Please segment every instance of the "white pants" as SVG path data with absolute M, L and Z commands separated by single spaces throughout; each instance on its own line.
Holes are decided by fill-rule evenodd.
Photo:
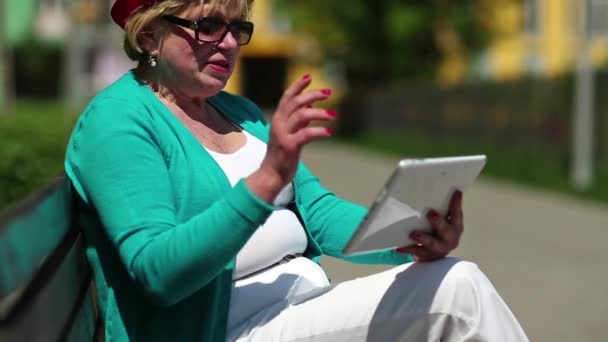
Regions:
M 309 298 L 295 302 L 278 304 L 256 314 L 240 327 L 229 332 L 228 340 L 233 341 L 438 341 L 444 342 L 459 341 L 529 341 L 516 319 L 490 282 L 475 264 L 452 258 L 445 258 L 431 263 L 411 263 L 399 266 L 387 271 L 341 283 L 320 291 L 312 291 Z

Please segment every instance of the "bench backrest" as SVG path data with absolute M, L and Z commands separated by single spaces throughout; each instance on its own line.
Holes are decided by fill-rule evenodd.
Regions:
M 83 236 L 78 228 L 71 190 L 71 185 L 65 176 L 61 176 L 49 185 L 0 216 L 0 341 L 91 341 L 96 339 L 98 323 L 91 272 L 85 257 Z

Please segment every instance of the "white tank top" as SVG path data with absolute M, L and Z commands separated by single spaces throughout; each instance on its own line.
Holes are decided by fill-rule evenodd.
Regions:
M 304 230 L 296 215 L 290 210 L 285 207 L 294 200 L 293 186 L 289 183 L 279 194 L 274 202 L 276 208 L 263 225 L 259 227 L 237 255 L 233 279 L 238 279 L 273 265 L 287 255 L 305 252 L 307 245 L 307 238 Z M 222 169 L 233 187 L 239 180 L 248 176 L 259 168 L 266 152 L 266 144 L 243 130 L 247 140 L 246 144 L 239 150 L 231 154 L 224 154 L 206 149 Z
M 232 287 L 228 321 L 228 331 L 246 322 L 250 318 L 273 305 L 287 301 L 296 303 L 315 295 L 320 291 L 326 291 L 330 285 L 329 279 L 322 268 L 316 262 L 304 257 L 299 257 L 287 263 L 269 268 L 287 255 L 292 254 L 303 253 L 307 246 L 307 238 L 303 227 L 295 214 L 285 207 L 294 200 L 294 191 L 291 183 L 281 191 L 274 203 L 276 208 L 263 225 L 259 227 L 237 255 Z M 233 154 L 223 154 L 206 149 L 223 170 L 232 186 L 258 169 L 266 153 L 266 144 L 243 130 L 247 140 L 244 146 Z

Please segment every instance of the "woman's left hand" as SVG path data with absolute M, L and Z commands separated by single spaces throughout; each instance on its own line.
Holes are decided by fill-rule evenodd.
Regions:
M 430 233 L 415 231 L 409 236 L 417 243 L 415 244 L 398 248 L 396 252 L 412 254 L 416 261 L 424 262 L 437 260 L 444 257 L 458 247 L 463 231 L 462 192 L 457 190 L 452 196 L 447 216 L 443 218 L 436 210 L 430 210 L 427 215 L 427 218 L 431 224 L 434 232 Z

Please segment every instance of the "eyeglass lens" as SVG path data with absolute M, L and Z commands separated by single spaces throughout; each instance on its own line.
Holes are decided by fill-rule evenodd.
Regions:
M 222 40 L 225 34 L 229 30 L 239 45 L 247 44 L 251 38 L 252 28 L 249 23 L 243 22 L 235 22 L 227 24 L 220 19 L 212 18 L 203 18 L 198 21 L 197 39 L 201 41 L 212 42 Z

